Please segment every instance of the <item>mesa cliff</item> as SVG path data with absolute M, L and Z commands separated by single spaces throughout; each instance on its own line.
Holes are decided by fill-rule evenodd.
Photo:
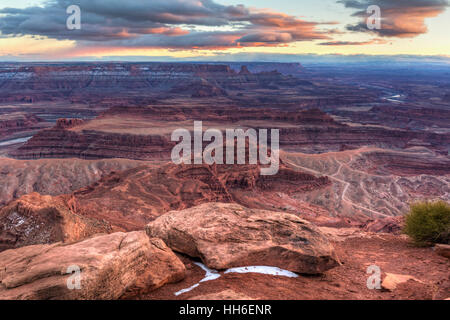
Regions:
M 264 109 L 229 107 L 224 109 L 205 107 L 179 107 L 151 106 L 149 107 L 114 107 L 102 113 L 98 118 L 88 121 L 60 119 L 53 128 L 41 131 L 23 145 L 9 154 L 13 157 L 20 159 L 67 158 L 75 157 L 84 159 L 123 158 L 140 160 L 161 159 L 169 159 L 172 148 L 177 144 L 170 139 L 172 131 L 167 128 L 185 128 L 192 130 L 194 121 L 204 121 L 206 126 L 213 128 L 233 128 L 237 127 L 257 129 L 268 128 L 280 130 L 280 148 L 290 151 L 309 153 L 317 153 L 355 149 L 364 146 L 401 149 L 418 146 L 424 146 L 435 151 L 445 153 L 450 142 L 450 133 L 438 133 L 385 128 L 377 126 L 352 126 L 339 123 L 325 113 L 317 109 L 312 109 L 301 111 L 283 111 L 275 109 Z

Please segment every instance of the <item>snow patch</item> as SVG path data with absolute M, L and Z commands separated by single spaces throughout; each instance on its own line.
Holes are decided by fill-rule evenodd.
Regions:
M 199 266 L 201 268 L 206 272 L 205 276 L 206 277 L 199 282 L 203 282 L 217 279 L 218 278 L 221 276 L 216 270 L 210 269 L 203 264 L 198 262 L 195 262 L 195 264 Z
M 8 218 L 11 224 L 14 228 L 21 226 L 24 222 L 25 224 L 25 218 L 21 216 L 16 212 L 15 211 L 11 213 Z
M 173 293 L 177 296 L 183 293 L 188 292 L 199 286 L 202 282 L 214 280 L 219 278 L 222 275 L 215 270 L 210 269 L 203 264 L 198 262 L 194 263 L 201 268 L 206 272 L 205 277 L 196 284 L 188 288 L 180 290 L 180 291 Z
M 174 293 L 175 296 L 177 296 L 184 293 L 188 292 L 199 286 L 199 283 L 198 283 L 196 284 L 195 284 L 192 286 L 188 288 L 180 290 L 180 291 Z
M 225 271 L 224 273 L 255 273 L 271 275 L 277 276 L 281 276 L 294 278 L 298 277 L 298 275 L 290 271 L 284 270 L 277 267 L 263 266 L 250 266 L 246 267 L 232 268 Z
M 247 266 L 249 267 L 244 267 L 232 268 L 228 269 L 223 273 L 256 273 L 269 275 L 289 277 L 294 278 L 298 277 L 298 275 L 290 271 L 284 270 L 277 267 L 265 266 Z M 186 288 L 174 293 L 176 297 L 177 296 L 190 291 L 199 286 L 202 282 L 214 280 L 220 278 L 221 274 L 216 270 L 210 269 L 203 264 L 199 262 L 195 262 L 196 265 L 203 269 L 206 273 L 204 278 L 197 283 L 188 288 Z

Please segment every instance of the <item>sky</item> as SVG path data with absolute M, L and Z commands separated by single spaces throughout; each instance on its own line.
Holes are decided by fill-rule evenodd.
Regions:
M 110 57 L 121 57 L 125 60 L 134 57 L 151 57 L 188 59 L 198 57 L 225 59 L 234 56 L 244 57 L 263 53 L 271 56 L 311 54 L 318 55 L 375 55 L 384 56 L 399 55 L 442 56 L 450 58 L 450 13 L 448 0 L 132 0 L 0 0 L 0 60 L 72 60 L 93 58 L 106 60 Z M 81 30 L 69 30 L 65 24 L 69 14 L 65 11 L 69 5 L 78 5 L 81 10 Z M 377 5 L 381 11 L 381 29 L 367 29 L 367 8 L 371 5 Z

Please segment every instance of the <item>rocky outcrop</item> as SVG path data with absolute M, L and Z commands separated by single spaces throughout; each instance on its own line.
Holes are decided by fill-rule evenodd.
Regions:
M 154 104 L 146 107 L 118 106 L 109 109 L 102 113 L 98 120 L 102 120 L 103 122 L 112 116 L 124 116 L 131 115 L 151 121 L 184 121 L 188 120 L 195 121 L 213 121 L 231 125 L 236 122 L 240 121 L 249 120 L 270 121 L 273 126 L 273 122 L 284 122 L 288 124 L 293 124 L 305 126 L 312 125 L 325 125 L 333 127 L 343 127 L 343 125 L 337 122 L 330 116 L 319 109 L 315 108 L 307 109 L 303 110 L 299 108 L 295 110 L 284 110 L 273 108 L 263 108 L 237 107 L 234 105 L 229 105 L 218 107 L 209 105 L 181 106 L 173 106 L 169 107 Z
M 169 158 L 171 150 L 176 143 L 170 142 L 170 137 L 157 135 L 137 135 L 105 132 L 92 130 L 87 130 L 79 132 L 63 129 L 56 127 L 51 129 L 41 131 L 37 134 L 24 145 L 16 150 L 10 152 L 10 155 L 18 159 L 60 158 L 70 158 L 75 157 L 83 159 L 94 159 L 123 158 L 139 160 L 144 160 L 164 158 Z
M 280 148 L 290 151 L 298 151 L 306 153 L 318 153 L 358 148 L 364 146 L 387 148 L 407 148 L 417 146 L 423 146 L 442 152 L 450 141 L 450 134 L 427 133 L 402 130 L 395 130 L 378 127 L 348 126 L 338 123 L 331 117 L 318 109 L 299 111 L 283 111 L 275 109 L 236 108 L 232 106 L 218 109 L 207 106 L 193 108 L 185 107 L 150 106 L 152 107 L 116 107 L 104 113 L 98 118 L 85 123 L 75 120 L 60 120 L 54 128 L 41 131 L 16 150 L 10 152 L 10 156 L 21 159 L 52 158 L 64 158 L 75 157 L 87 159 L 112 158 L 124 158 L 141 160 L 160 159 L 170 159 L 170 153 L 176 143 L 171 141 L 171 131 L 161 129 L 160 131 L 147 131 L 153 125 L 158 128 L 175 127 L 178 120 L 180 128 L 186 127 L 186 123 L 197 121 L 207 121 L 211 127 L 234 128 L 236 124 L 243 123 L 252 129 L 271 128 L 280 130 Z M 419 168 L 427 174 L 430 169 L 443 171 L 449 161 L 444 161 L 440 168 L 430 167 L 422 164 Z M 399 161 L 390 163 L 393 168 Z M 143 126 L 144 121 L 148 126 Z M 137 122 L 136 127 L 132 125 Z M 125 126 L 128 130 L 124 131 Z
M 0 72 L 0 79 L 3 83 L 2 90 L 16 91 L 21 90 L 41 90 L 45 91 L 54 90 L 59 90 L 62 92 L 70 90 L 83 89 L 85 90 L 102 88 L 111 91 L 111 81 L 114 81 L 114 88 L 120 90 L 133 88 L 134 89 L 142 89 L 151 87 L 155 82 L 159 81 L 160 86 L 168 82 L 176 82 L 183 80 L 191 79 L 198 74 L 205 74 L 211 77 L 219 75 L 235 74 L 227 65 L 188 64 L 166 63 L 152 63 L 136 65 L 132 64 L 116 63 L 105 63 L 103 64 L 88 64 L 82 65 L 76 64 L 72 65 L 68 64 L 60 65 L 43 65 L 39 66 L 31 65 L 19 65 L 15 68 L 9 69 L 5 72 Z
M 304 126 L 296 128 L 284 128 L 280 133 L 280 144 L 285 149 L 298 151 L 308 153 L 320 153 L 334 151 L 342 151 L 352 149 L 356 149 L 365 146 L 376 147 L 388 149 L 403 149 L 411 147 L 422 146 L 441 152 L 446 152 L 446 147 L 450 141 L 450 134 L 446 133 L 440 134 L 429 132 L 421 132 L 405 130 L 396 130 L 372 126 L 333 126 L 327 125 L 319 126 Z
M 0 141 L 12 135 L 22 134 L 43 128 L 46 124 L 42 124 L 43 120 L 36 116 L 31 114 L 18 112 L 14 113 L 8 114 L 5 115 L 1 114 L 0 123 Z
M 450 245 L 448 244 L 436 244 L 433 249 L 437 254 L 447 258 L 450 259 Z
M 22 196 L 33 192 L 37 192 L 44 195 L 56 195 L 67 194 L 89 185 L 114 172 L 119 172 L 135 167 L 142 166 L 142 162 L 132 160 L 122 159 L 89 160 L 73 159 L 69 160 L 59 159 L 19 160 L 5 158 L 0 158 L 0 193 L 0 207 Z
M 380 171 L 385 171 L 392 174 L 404 176 L 413 175 L 445 175 L 450 173 L 450 158 L 446 156 L 430 155 L 429 153 L 423 152 L 423 154 L 418 153 L 412 153 L 389 151 L 384 151 L 383 150 L 372 152 L 367 154 L 367 159 L 370 163 L 370 165 Z
M 0 210 L 0 251 L 8 249 L 37 244 L 45 244 L 57 242 L 73 242 L 81 240 L 98 233 L 109 233 L 112 229 L 108 222 L 74 214 L 68 207 L 62 198 L 47 196 L 43 196 L 37 193 L 32 193 L 21 198 L 7 205 Z
M 69 129 L 83 124 L 85 122 L 81 119 L 58 119 L 56 123 L 55 128 L 60 129 Z
M 299 63 L 285 63 L 265 62 L 267 63 L 261 62 L 244 62 L 242 63 L 231 63 L 229 64 L 232 69 L 236 71 L 240 70 L 244 67 L 252 73 L 270 72 L 275 70 L 285 75 L 299 75 L 303 74 L 305 70 L 304 70 L 303 66 Z
M 24 161 L 16 168 L 23 177 L 24 182 L 19 186 L 14 185 L 23 182 L 15 180 L 15 170 L 9 174 L 0 176 L 7 186 L 0 195 L 9 199 L 31 190 L 58 195 L 71 192 L 71 195 L 52 197 L 48 196 L 28 195 L 7 206 L 7 218 L 0 221 L 0 229 L 8 230 L 9 236 L 4 235 L 4 243 L 8 248 L 24 241 L 28 245 L 26 233 L 30 225 L 21 223 L 20 228 L 15 226 L 21 218 L 15 218 L 15 203 L 31 203 L 35 209 L 32 213 L 30 222 L 33 230 L 40 225 L 42 216 L 56 221 L 49 221 L 48 226 L 59 225 L 63 222 L 58 218 L 61 214 L 88 219 L 87 225 L 91 225 L 89 218 L 95 221 L 106 220 L 114 231 L 130 231 L 142 229 L 145 225 L 162 214 L 171 210 L 184 209 L 204 203 L 217 201 L 243 204 L 248 207 L 261 208 L 272 208 L 271 202 L 267 202 L 267 197 L 276 198 L 278 192 L 289 194 L 321 189 L 331 183 L 327 177 L 316 177 L 310 174 L 294 171 L 281 164 L 278 175 L 269 177 L 260 175 L 260 167 L 256 165 L 179 165 L 169 164 L 157 168 L 138 162 L 129 162 L 124 160 L 67 162 L 59 160 L 41 167 L 43 160 Z M 61 237 L 48 236 L 46 241 L 63 241 Z M 53 216 L 37 214 L 44 208 Z M 79 184 L 80 188 L 72 193 L 71 188 Z M 0 172 L 10 172 L 11 168 L 5 167 Z M 8 160 L 14 165 L 19 160 Z M 45 173 L 36 175 L 36 169 Z M 115 167 L 119 168 L 117 172 L 113 172 Z M 65 173 L 61 177 L 61 170 Z
M 166 245 L 159 239 L 149 239 L 144 232 L 133 232 L 131 233 L 116 233 L 97 237 L 73 244 L 36 245 L 13 250 L 8 250 L 0 253 L 0 299 L 36 299 L 40 300 L 53 299 L 95 299 L 104 300 L 126 298 L 151 291 L 166 284 L 183 280 L 185 273 L 185 266 Z
M 251 73 L 248 69 L 248 67 L 244 65 L 242 66 L 241 67 L 241 68 L 239 72 L 240 75 L 250 75 Z
M 386 233 L 401 234 L 404 224 L 404 217 L 388 217 L 381 219 L 373 220 L 368 222 L 362 226 L 364 230 L 368 232 L 381 233 Z
M 33 103 L 45 100 L 68 99 L 72 101 L 87 100 L 91 101 L 103 97 L 120 96 L 124 91 L 133 90 L 133 94 L 138 93 L 145 95 L 149 92 L 169 92 L 181 83 L 190 83 L 204 79 L 215 86 L 242 89 L 242 86 L 255 87 L 260 87 L 271 81 L 286 83 L 292 85 L 296 82 L 279 72 L 253 75 L 240 74 L 231 69 L 228 64 L 161 63 L 142 63 L 138 64 L 122 63 L 64 64 L 58 65 L 52 64 L 39 66 L 26 64 L 11 65 L 0 69 L 0 102 L 22 102 Z M 260 71 L 287 70 L 295 71 L 288 65 L 278 64 L 272 67 L 262 66 L 256 68 Z
M 413 281 L 419 283 L 421 283 L 421 281 L 409 275 L 396 274 L 390 273 L 386 273 L 386 277 L 382 280 L 381 287 L 386 290 L 390 291 L 394 291 L 400 285 L 405 283 L 409 281 Z
M 318 177 L 286 168 L 282 166 L 278 174 L 270 177 L 260 176 L 260 166 L 254 165 L 176 165 L 171 164 L 158 168 L 140 167 L 120 173 L 116 173 L 104 178 L 92 185 L 74 192 L 68 203 L 74 212 L 83 215 L 104 219 L 121 230 L 138 230 L 162 214 L 171 210 L 181 210 L 207 202 L 235 202 L 252 208 L 266 208 L 265 199 L 268 195 L 278 192 L 294 193 L 320 189 L 331 184 L 327 177 Z
M 7 106 L 3 108 L 0 106 L 0 154 L 5 154 L 21 145 L 31 138 L 35 134 L 41 130 L 52 126 L 52 124 L 32 113 L 28 110 L 24 111 L 19 111 L 20 108 L 11 108 Z
M 318 274 L 334 267 L 339 264 L 333 248 L 326 237 L 313 225 L 293 215 L 284 213 L 249 209 L 235 204 L 213 203 L 208 203 L 190 209 L 169 212 L 147 225 L 146 230 L 149 237 L 161 237 L 173 250 L 201 259 L 209 268 L 221 270 L 234 267 L 258 265 L 267 266 L 273 266 L 299 273 L 308 274 Z
M 356 121 L 364 123 L 382 123 L 387 126 L 401 128 L 410 128 L 426 130 L 441 127 L 446 127 L 450 120 L 450 111 L 444 108 L 433 108 L 429 106 L 425 108 L 421 107 L 399 106 L 386 105 L 388 106 L 381 106 L 373 107 L 369 112 L 362 114 L 361 113 L 357 119 L 355 114 L 351 117 Z
M 171 91 L 171 93 L 176 94 L 186 94 L 186 93 L 190 94 L 192 98 L 201 98 L 220 97 L 229 95 L 225 90 L 217 86 L 213 85 L 204 79 L 200 79 L 199 81 L 195 81 L 187 84 L 182 84 L 174 87 Z

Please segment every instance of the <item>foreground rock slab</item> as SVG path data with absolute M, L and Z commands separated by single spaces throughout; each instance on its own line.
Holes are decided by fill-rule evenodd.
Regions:
M 391 273 L 386 273 L 386 276 L 383 281 L 381 285 L 383 289 L 387 290 L 392 291 L 396 289 L 398 285 L 405 283 L 409 281 L 415 281 L 419 283 L 421 283 L 421 281 L 417 279 L 412 276 L 408 275 L 395 274 Z
M 221 270 L 234 267 L 258 265 L 263 266 L 273 266 L 298 273 L 309 274 L 316 274 L 321 273 L 340 264 L 332 246 L 328 240 L 316 227 L 294 215 L 284 213 L 246 208 L 236 204 L 209 203 L 181 211 L 172 211 L 158 218 L 146 226 L 148 236 L 162 238 L 167 245 L 174 250 L 191 256 L 200 258 L 209 268 Z
M 176 282 L 183 279 L 185 274 L 185 266 L 168 247 L 159 239 L 149 239 L 144 231 L 127 233 L 117 233 L 95 237 L 73 244 L 33 245 L 0 253 L 0 299 L 115 299 L 131 297 L 147 292 L 160 287 L 167 283 Z M 79 268 L 80 273 L 72 273 Z

